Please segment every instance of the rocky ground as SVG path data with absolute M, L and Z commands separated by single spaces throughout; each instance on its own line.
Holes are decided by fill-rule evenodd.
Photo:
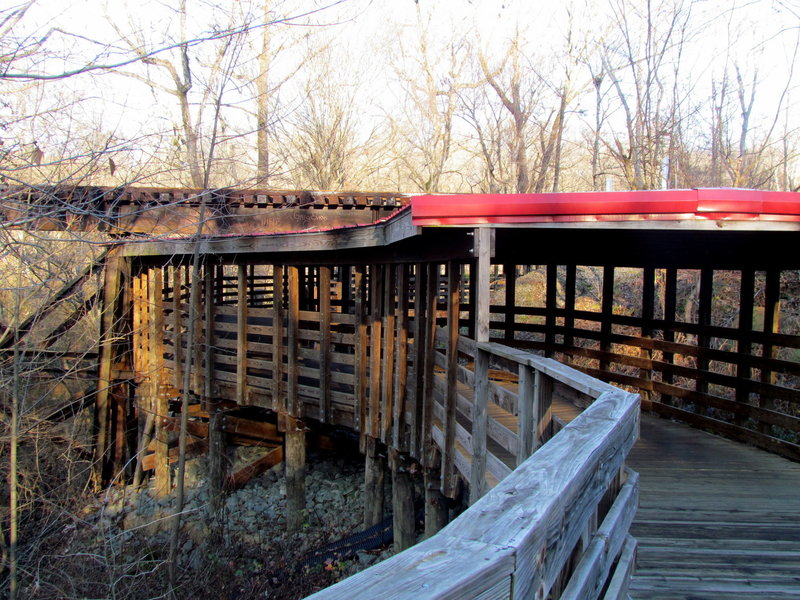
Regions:
M 180 597 L 289 599 L 304 597 L 389 555 L 392 549 L 359 552 L 357 556 L 308 566 L 300 564 L 309 551 L 363 529 L 363 462 L 354 458 L 311 453 L 308 460 L 306 514 L 303 530 L 290 536 L 285 530 L 285 483 L 281 464 L 252 480 L 245 487 L 227 497 L 216 531 L 209 516 L 205 458 L 198 458 L 187 463 L 186 502 L 180 549 Z M 173 497 L 155 500 L 149 488 L 138 492 L 114 486 L 104 494 L 96 505 L 83 508 L 82 522 L 64 533 L 64 544 L 77 555 L 93 556 L 104 568 L 103 594 L 82 589 L 72 589 L 67 596 L 159 597 L 166 571 Z M 259 457 L 264 450 L 256 448 L 236 448 L 233 471 Z M 389 510 L 391 503 L 387 488 L 385 507 Z M 73 563 L 92 562 L 88 559 L 76 559 Z

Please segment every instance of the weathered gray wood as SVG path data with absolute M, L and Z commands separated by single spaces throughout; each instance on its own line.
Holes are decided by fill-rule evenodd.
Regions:
M 384 485 L 386 466 L 386 456 L 380 452 L 377 441 L 371 437 L 367 437 L 365 446 L 365 471 L 364 502 L 364 527 L 370 527 L 382 521 L 384 514 Z
M 535 447 L 536 432 L 538 417 L 538 400 L 540 396 L 537 392 L 535 384 L 538 373 L 527 365 L 519 365 L 519 400 L 518 431 L 517 465 L 521 464 L 532 454 Z
M 313 596 L 318 599 L 383 597 L 388 598 L 511 598 L 509 583 L 513 572 L 515 598 L 545 597 L 609 484 L 616 478 L 623 460 L 635 440 L 638 429 L 638 396 L 618 391 L 603 395 L 554 438 L 475 504 L 438 534 L 411 549 Z M 629 515 L 630 498 L 614 514 Z M 488 556 L 482 555 L 481 546 L 493 549 Z M 608 523 L 626 523 L 612 515 Z M 459 551 L 466 546 L 471 548 L 468 555 Z
M 287 346 L 286 350 L 287 362 L 287 396 L 288 413 L 297 418 L 302 417 L 302 403 L 299 397 L 299 372 L 298 374 L 299 364 L 298 350 L 299 338 L 298 333 L 299 327 L 300 276 L 298 266 L 288 266 L 288 300 L 287 323 Z
M 272 337 L 272 402 L 273 410 L 285 413 L 288 409 L 284 383 L 284 361 L 285 347 L 283 341 L 283 334 L 285 314 L 283 305 L 284 291 L 284 269 L 282 265 L 273 265 L 273 303 L 272 308 L 273 312 L 272 321 L 273 326 Z
M 629 597 L 628 592 L 630 581 L 633 574 L 636 561 L 637 541 L 631 536 L 627 534 L 618 562 L 603 598 L 605 600 L 624 600 Z
M 366 430 L 367 404 L 368 400 L 367 393 L 368 378 L 367 373 L 368 368 L 367 345 L 367 322 L 365 292 L 365 269 L 362 265 L 354 268 L 354 309 L 355 313 L 354 384 L 354 413 L 356 421 L 356 427 L 363 435 Z
M 286 502 L 286 515 L 287 531 L 292 533 L 301 530 L 305 517 L 305 478 L 306 444 L 305 427 L 302 421 L 289 417 L 285 435 Z
M 638 498 L 638 474 L 632 474 L 617 496 L 611 508 L 600 526 L 594 534 L 580 562 L 570 578 L 569 583 L 561 595 L 561 600 L 592 600 L 598 598 L 603 590 L 608 579 L 611 568 L 619 555 L 627 538 L 636 510 Z
M 479 347 L 475 357 L 475 369 L 474 408 L 472 424 L 472 461 L 470 475 L 470 503 L 473 504 L 485 494 L 487 487 L 485 474 L 486 466 L 488 419 L 489 383 L 488 377 L 489 363 L 489 353 Z
M 447 388 L 444 406 L 443 422 L 445 439 L 442 451 L 442 492 L 449 497 L 453 497 L 455 490 L 455 475 L 454 462 L 456 423 L 457 374 L 458 360 L 459 315 L 460 275 L 460 265 L 452 260 L 447 266 L 448 278 L 447 292 L 448 296 L 447 313 L 448 341 L 446 350 L 447 356 L 447 368 L 446 372 Z
M 402 551 L 416 544 L 416 535 L 415 530 L 416 520 L 414 502 L 414 484 L 412 476 L 409 470 L 411 463 L 407 456 L 401 455 L 396 449 L 389 449 L 389 458 L 392 480 L 392 491 L 394 547 L 398 551 Z
M 431 468 L 425 467 L 423 472 L 425 496 L 424 534 L 427 539 L 436 534 L 448 523 L 449 517 L 448 500 L 441 492 L 441 472 L 438 464 Z
M 248 404 L 247 379 L 248 353 L 248 343 L 247 339 L 248 331 L 248 304 L 247 281 L 247 269 L 246 265 L 238 265 L 237 274 L 237 383 L 236 401 L 240 404 Z
M 331 267 L 321 265 L 319 273 L 319 288 L 320 332 L 321 337 L 319 353 L 320 366 L 319 370 L 320 376 L 320 420 L 324 423 L 330 422 L 332 415 L 330 386 L 331 354 Z
M 396 320 L 395 293 L 397 284 L 394 266 L 381 266 L 382 275 L 384 280 L 384 290 L 382 324 L 383 336 L 380 379 L 381 383 L 380 411 L 381 415 L 380 436 L 382 442 L 388 445 L 392 444 L 392 423 L 394 412 L 394 406 L 395 340 L 396 332 L 395 328 Z
M 382 320 L 384 272 L 385 265 L 370 265 L 370 298 L 371 302 L 370 327 L 370 353 L 369 374 L 370 378 L 369 391 L 369 406 L 366 431 L 369 436 L 377 438 L 381 433 L 380 409 L 381 405 L 381 352 L 383 336 L 382 332 L 383 318 Z
M 642 418 L 641 440 L 629 457 L 629 465 L 640 473 L 640 506 L 630 532 L 639 542 L 636 572 L 631 582 L 629 594 L 634 598 L 779 598 L 800 597 L 800 537 L 795 518 L 800 511 L 800 464 L 687 426 L 645 414 Z
M 408 411 L 408 336 L 409 328 L 408 265 L 395 265 L 397 300 L 395 315 L 395 346 L 394 353 L 396 360 L 393 385 L 392 444 L 395 448 L 401 451 L 410 451 L 406 427 L 407 420 L 406 415 L 414 410 Z
M 399 600 L 414 599 L 461 600 L 469 598 L 479 598 L 483 600 L 506 600 L 511 598 L 512 578 L 514 563 L 512 550 L 494 545 L 453 538 L 442 538 L 436 536 L 413 547 L 347 579 L 309 597 L 310 600 L 347 600 L 364 599 Z

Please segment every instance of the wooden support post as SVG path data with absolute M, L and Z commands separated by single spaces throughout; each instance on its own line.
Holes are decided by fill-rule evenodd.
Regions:
M 392 492 L 394 547 L 397 552 L 402 551 L 416 544 L 416 521 L 414 504 L 414 484 L 412 475 L 409 469 L 411 463 L 407 456 L 401 454 L 395 449 L 389 449 L 389 458 L 392 480 Z
M 119 302 L 121 298 L 121 260 L 113 250 L 106 258 L 100 322 L 100 357 L 98 387 L 95 403 L 95 412 L 97 431 L 94 454 L 93 469 L 94 486 L 98 489 L 108 482 L 113 468 L 109 460 L 111 422 L 111 393 L 113 384 L 112 377 L 112 367 L 116 357 L 115 328 Z
M 677 301 L 677 269 L 673 268 L 667 268 L 665 276 L 664 315 L 664 329 L 663 334 L 665 342 L 672 343 L 675 341 L 675 317 Z M 663 356 L 663 361 L 669 365 L 674 364 L 674 352 L 664 351 Z M 664 372 L 662 375 L 662 381 L 667 384 L 671 384 L 673 380 L 673 376 L 671 372 Z M 668 401 L 670 397 L 662 394 L 660 400 L 663 402 Z
M 306 444 L 305 426 L 302 421 L 287 416 L 287 425 L 285 433 L 285 453 L 286 485 L 287 531 L 291 533 L 301 530 L 305 517 L 305 478 Z
M 421 426 L 423 419 L 422 411 L 424 394 L 424 362 L 426 342 L 426 329 L 427 318 L 425 313 L 427 282 L 427 273 L 425 265 L 418 262 L 414 267 L 414 313 L 413 332 L 412 367 L 413 371 L 412 380 L 413 384 L 410 390 L 408 411 L 410 419 L 408 426 L 410 434 L 410 451 L 413 456 L 419 459 L 423 456 Z
M 780 290 L 780 270 L 771 269 L 766 272 L 764 318 L 764 332 L 766 335 L 780 333 L 780 315 L 781 311 Z M 775 372 L 767 367 L 761 367 L 761 382 L 765 384 L 775 384 L 776 380 Z M 768 359 L 775 359 L 775 345 L 768 341 L 762 345 L 762 357 Z M 761 408 L 773 410 L 775 405 L 774 399 L 761 393 L 759 403 Z M 767 423 L 759 423 L 759 429 L 763 434 L 771 435 L 771 425 Z
M 395 321 L 396 325 L 394 354 L 396 358 L 396 364 L 393 387 L 392 443 L 395 448 L 402 451 L 408 451 L 409 447 L 407 436 L 406 422 L 407 402 L 408 354 L 409 308 L 408 265 L 402 264 L 395 266 L 395 275 L 397 299 L 395 314 Z
M 652 340 L 655 299 L 655 268 L 646 266 L 643 270 L 642 305 L 642 320 L 641 335 L 643 339 Z M 648 382 L 652 381 L 653 374 L 652 365 L 652 349 L 644 346 L 640 350 L 640 357 L 648 362 L 648 367 L 639 369 L 639 377 Z M 644 384 L 640 387 L 640 392 L 643 408 L 647 411 L 651 405 L 651 393 L 652 383 Z
M 377 439 L 367 436 L 365 446 L 365 476 L 364 499 L 364 528 L 370 527 L 383 520 L 384 508 L 384 482 L 386 466 L 386 457 L 379 451 Z
M 227 475 L 226 470 L 226 454 L 224 413 L 216 406 L 212 406 L 208 428 L 208 470 L 209 504 L 212 515 L 216 515 L 223 507 L 224 483 Z
M 365 266 L 359 265 L 354 268 L 354 331 L 355 335 L 354 378 L 354 417 L 356 428 L 361 434 L 362 442 L 367 429 L 367 404 L 368 400 L 367 391 L 368 379 L 367 375 L 368 367 L 367 347 L 368 343 L 367 334 L 367 323 L 365 291 Z
M 709 371 L 709 361 L 705 349 L 710 348 L 711 337 L 707 330 L 711 326 L 712 309 L 713 287 L 713 269 L 705 267 L 701 270 L 698 317 L 699 325 L 698 346 L 701 349 L 697 360 L 697 369 L 696 390 L 704 394 L 708 393 L 708 384 L 704 372 Z
M 515 317 L 514 308 L 516 305 L 516 294 L 517 264 L 504 264 L 503 268 L 505 279 L 505 332 L 504 337 L 506 341 L 513 341 L 515 332 Z
M 472 460 L 470 476 L 470 503 L 472 504 L 485 494 L 487 487 L 485 474 L 486 470 L 489 382 L 488 383 L 489 354 L 479 348 L 475 354 L 474 404 L 472 430 Z M 477 271 L 474 275 L 476 298 L 475 322 L 476 342 L 489 342 L 490 326 L 490 278 L 493 230 L 488 228 L 477 228 L 474 234 L 474 254 L 476 261 Z
M 430 462 L 436 466 L 432 468 L 425 468 L 423 473 L 425 494 L 424 534 L 426 538 L 433 536 L 447 524 L 449 520 L 449 515 L 448 500 L 441 492 L 440 468 L 435 459 L 431 457 Z
M 554 264 L 548 264 L 546 267 L 546 284 L 545 317 L 545 357 L 552 357 L 554 352 L 556 320 L 557 300 L 557 282 L 558 266 Z
M 370 290 L 371 310 L 370 321 L 371 325 L 370 338 L 370 365 L 369 370 L 370 380 L 368 422 L 367 432 L 370 437 L 380 437 L 381 378 L 382 317 L 383 285 L 383 265 L 372 265 L 370 273 Z
M 614 297 L 614 265 L 604 265 L 603 270 L 601 318 L 601 350 L 605 353 L 611 353 L 611 344 L 610 340 L 612 331 L 613 301 Z M 610 370 L 610 362 L 606 357 L 600 360 L 599 367 L 601 371 L 606 371 Z
M 302 418 L 302 408 L 299 396 L 299 379 L 298 375 L 299 363 L 298 351 L 299 347 L 299 326 L 300 276 L 298 266 L 288 266 L 288 308 L 287 331 L 287 361 L 288 413 L 295 418 Z
M 331 403 L 331 383 L 330 379 L 331 361 L 331 267 L 322 265 L 319 269 L 319 288 L 318 292 L 319 298 L 320 326 L 320 358 L 319 371 L 320 393 L 320 421 L 324 423 L 332 422 L 333 417 Z
M 171 492 L 171 477 L 168 452 L 169 434 L 165 421 L 168 414 L 168 401 L 162 389 L 162 373 L 163 351 L 162 345 L 163 327 L 163 274 L 160 268 L 153 268 L 148 279 L 148 301 L 150 308 L 149 322 L 150 354 L 149 364 L 150 370 L 148 374 L 150 379 L 155 417 L 155 496 L 163 497 Z
M 203 398 L 203 409 L 208 409 L 205 398 L 204 389 L 204 372 L 202 367 L 204 356 L 204 346 L 208 332 L 210 331 L 210 326 L 204 322 L 201 330 L 200 315 L 204 314 L 203 309 L 203 305 L 214 304 L 214 298 L 200 293 L 198 286 L 198 291 L 194 296 L 194 307 L 193 311 L 195 318 L 194 326 L 195 328 L 195 341 L 194 348 L 187 348 L 187 352 L 193 352 L 192 363 L 192 387 L 195 394 Z M 193 279 L 188 284 L 200 286 L 204 284 L 199 279 L 199 271 L 198 273 L 198 282 Z M 209 272 L 212 268 L 209 264 L 203 268 L 210 277 L 211 275 Z M 204 293 L 208 292 L 207 286 L 203 286 Z M 193 273 L 190 269 L 189 273 Z
M 274 411 L 285 413 L 288 408 L 286 400 L 284 381 L 284 358 L 285 350 L 283 340 L 285 313 L 283 305 L 284 291 L 284 269 L 282 265 L 273 265 L 273 299 L 272 338 L 272 406 Z
M 237 347 L 236 402 L 241 405 L 249 404 L 248 397 L 247 374 L 248 352 L 248 342 L 247 338 L 248 328 L 247 322 L 248 316 L 247 265 L 238 265 L 237 282 Z
M 454 261 L 450 261 L 447 268 L 448 274 L 448 284 L 447 289 L 448 297 L 447 320 L 448 337 L 447 348 L 446 391 L 444 407 L 444 444 L 442 464 L 443 493 L 449 497 L 453 497 L 455 490 L 455 440 L 457 397 L 458 346 L 459 332 L 459 292 L 461 282 L 459 264 Z
M 526 364 L 520 364 L 518 370 L 518 445 L 516 463 L 517 467 L 532 454 L 536 447 L 536 434 L 538 415 L 537 396 L 535 386 L 537 372 Z
M 427 461 L 429 450 L 434 444 L 432 437 L 434 378 L 435 351 L 436 345 L 438 287 L 439 279 L 439 265 L 435 263 L 428 263 L 427 268 L 427 283 L 426 306 L 427 329 L 425 337 L 425 342 L 423 372 L 423 380 L 424 390 L 422 398 L 422 420 L 421 424 L 422 450 L 421 454 L 426 466 L 431 466 Z
M 534 435 L 532 441 L 531 454 L 537 450 L 541 445 L 550 439 L 555 432 L 553 425 L 552 412 L 553 379 L 537 370 L 534 376 L 534 391 L 533 406 L 531 412 L 533 416 L 533 423 L 532 423 Z
M 574 334 L 576 287 L 576 264 L 570 264 L 566 266 L 565 291 L 565 305 L 564 328 L 564 347 L 569 348 L 574 345 Z
M 203 405 L 210 409 L 212 399 L 214 395 L 214 338 L 215 302 L 205 302 L 203 309 L 205 331 L 205 335 L 203 347 L 204 352 L 203 361 L 203 386 L 202 391 Z M 214 297 L 214 287 L 215 283 L 213 275 L 214 268 L 208 264 L 205 268 L 204 281 L 204 297 L 207 299 Z M 199 362 L 196 369 L 200 370 Z M 217 267 L 221 271 L 223 267 Z M 202 314 L 198 311 L 196 315 Z M 201 294 L 196 294 L 197 298 Z
M 183 382 L 183 360 L 183 306 L 181 297 L 183 282 L 183 266 L 177 265 L 172 268 L 173 278 L 172 318 L 173 334 L 173 386 L 178 392 L 182 392 Z
M 392 443 L 392 419 L 394 414 L 393 403 L 394 364 L 395 354 L 395 298 L 396 282 L 394 276 L 394 270 L 391 265 L 384 265 L 382 269 L 384 278 L 384 293 L 382 322 L 383 338 L 381 368 L 381 417 L 380 438 L 382 442 L 388 445 Z
M 755 273 L 753 269 L 742 269 L 740 276 L 740 292 L 737 351 L 739 358 L 736 369 L 736 375 L 739 382 L 736 391 L 736 400 L 743 404 L 749 404 L 749 384 L 752 373 L 750 363 L 752 349 L 751 336 L 753 329 L 754 295 L 754 285 Z M 744 425 L 744 416 L 737 414 L 735 418 L 737 425 Z

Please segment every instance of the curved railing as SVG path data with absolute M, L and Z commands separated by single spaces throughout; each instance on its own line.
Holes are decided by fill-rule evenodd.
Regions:
M 624 461 L 638 434 L 639 396 L 618 390 L 606 392 L 488 493 L 438 534 L 395 556 L 312 596 L 316 600 L 368 598 L 416 599 L 423 598 L 599 598 L 624 598 L 636 544 L 628 534 L 638 498 L 637 475 L 624 467 Z

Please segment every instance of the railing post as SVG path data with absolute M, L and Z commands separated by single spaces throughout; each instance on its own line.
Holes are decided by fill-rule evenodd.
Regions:
M 475 502 L 486 493 L 486 456 L 488 417 L 487 409 L 489 390 L 488 376 L 489 364 L 489 353 L 477 346 L 475 358 L 475 375 L 474 404 L 472 430 L 472 459 L 470 477 L 470 504 Z M 475 328 L 476 341 L 480 343 L 489 341 L 490 329 L 490 278 L 493 230 L 485 227 L 476 229 L 474 233 L 474 255 L 476 260 L 475 287 L 476 291 L 475 316 Z
M 472 459 L 470 477 L 470 504 L 474 503 L 484 495 L 487 487 L 485 474 L 486 470 L 487 434 L 488 417 L 487 410 L 489 391 L 488 371 L 489 365 L 489 353 L 478 346 L 476 350 L 475 363 L 475 379 L 474 406 L 472 430 Z
M 531 455 L 535 448 L 538 411 L 538 396 L 535 384 L 538 379 L 539 373 L 526 364 L 520 364 L 518 370 L 519 379 L 518 384 L 518 445 L 516 461 L 517 467 Z

